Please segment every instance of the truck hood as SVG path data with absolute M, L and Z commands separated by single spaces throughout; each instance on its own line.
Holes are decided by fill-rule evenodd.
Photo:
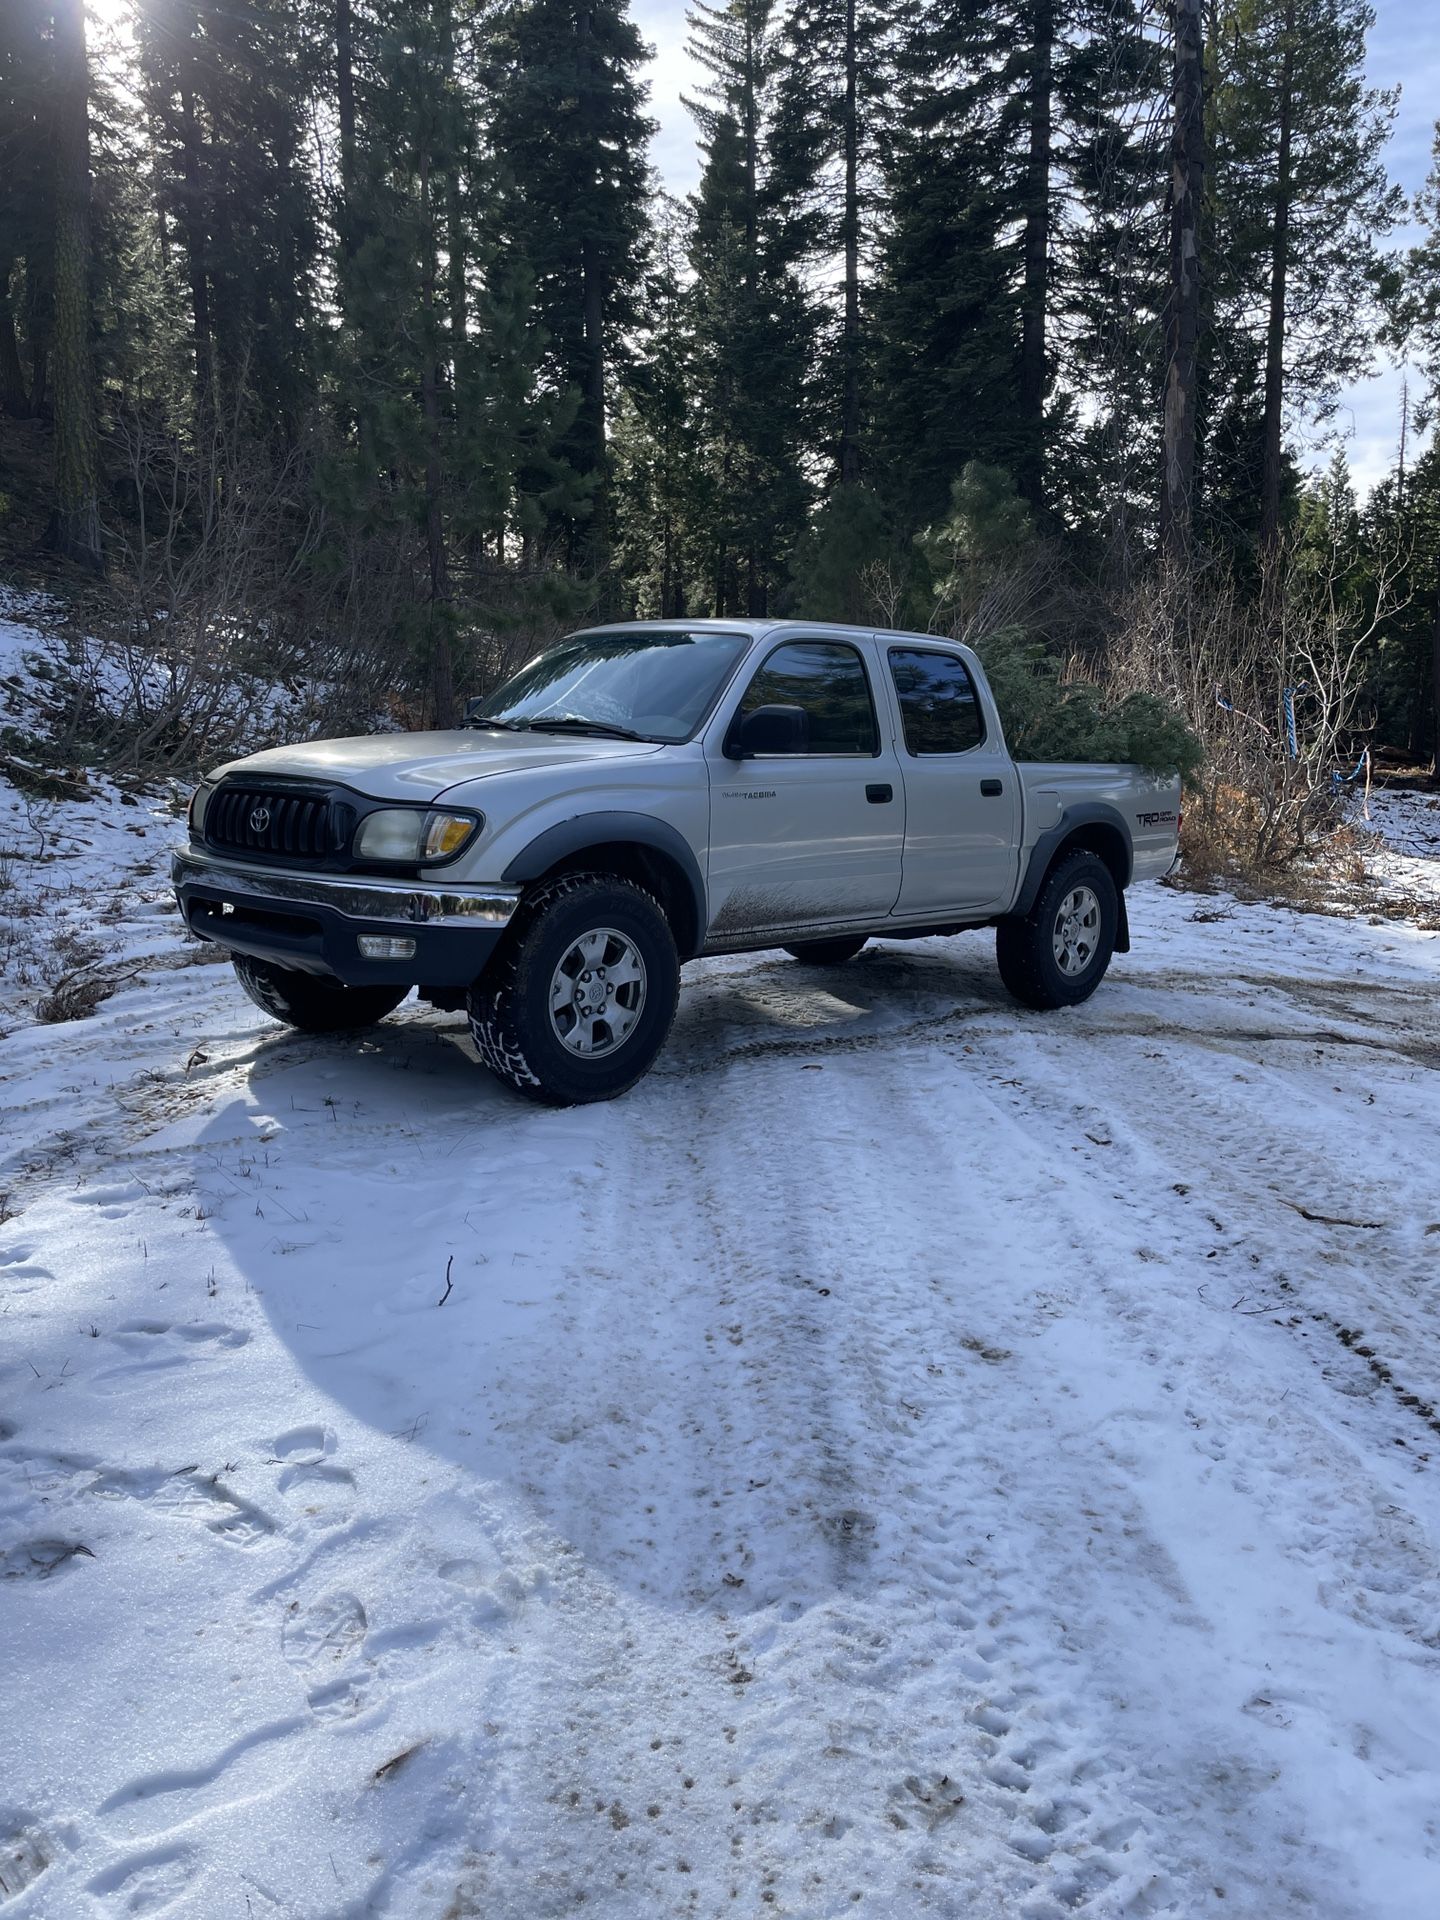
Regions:
M 344 784 L 376 799 L 433 800 L 453 785 L 506 772 L 652 755 L 660 750 L 658 745 L 601 738 L 466 728 L 444 731 L 357 736 L 267 750 L 220 766 L 210 777 L 283 775 Z

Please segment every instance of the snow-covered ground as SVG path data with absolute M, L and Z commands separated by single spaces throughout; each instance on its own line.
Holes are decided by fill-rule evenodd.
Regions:
M 0 1079 L 0 1913 L 8 1920 L 118 1915 L 657 1920 L 717 1916 L 1406 1920 L 1440 1911 L 1440 934 L 1402 920 L 1328 917 L 1149 887 L 1133 896 L 1134 949 L 1085 1008 L 1042 1018 L 1005 1000 L 985 937 L 875 947 L 830 971 L 764 955 L 692 967 L 669 1054 L 622 1103 L 556 1114 L 518 1104 L 475 1067 L 459 1020 L 409 1005 L 362 1042 L 299 1038 L 263 1021 L 220 965 L 187 965 L 159 866 L 170 805 L 101 789 L 82 809 L 51 803 L 51 862 L 16 861 L 10 899 L 38 929 L 86 931 L 133 975 L 88 1020 L 30 1025 L 33 990 L 8 980 Z M 1440 900 L 1440 807 L 1418 794 L 1381 799 L 1382 878 Z

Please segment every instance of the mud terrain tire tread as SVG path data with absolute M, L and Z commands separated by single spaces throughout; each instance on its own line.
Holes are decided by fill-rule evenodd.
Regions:
M 1100 857 L 1080 847 L 1062 858 L 1048 874 L 1028 915 L 999 921 L 996 934 L 996 956 L 1001 979 L 1011 996 L 1027 1007 L 1043 1012 L 1081 1003 L 1091 995 L 1103 980 L 1112 956 L 1118 928 L 1119 898 L 1113 875 Z M 1060 903 L 1068 891 L 1082 884 L 1093 889 L 1101 906 L 1102 932 L 1096 955 L 1082 975 L 1071 977 L 1061 972 L 1052 950 L 1052 931 Z
M 472 1039 L 483 1066 L 521 1095 L 544 1105 L 567 1106 L 611 1099 L 626 1091 L 647 1072 L 667 1040 L 679 1001 L 679 962 L 674 937 L 659 899 L 633 881 L 605 873 L 578 872 L 541 883 L 522 902 L 494 959 L 469 991 L 467 1006 Z M 546 1002 L 550 979 L 561 955 L 551 949 L 577 936 L 560 924 L 588 896 L 595 897 L 591 915 L 598 926 L 629 916 L 632 931 L 645 941 L 647 1004 L 634 1037 L 614 1053 L 588 1062 L 565 1054 L 549 1030 Z

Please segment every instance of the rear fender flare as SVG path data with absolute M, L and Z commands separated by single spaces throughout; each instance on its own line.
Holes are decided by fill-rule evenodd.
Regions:
M 1128 951 L 1128 919 L 1125 913 L 1124 893 L 1133 873 L 1133 837 L 1128 823 L 1116 808 L 1104 802 L 1087 802 L 1067 808 L 1056 825 L 1040 835 L 1031 851 L 1012 915 L 1022 917 L 1030 912 L 1042 885 L 1058 854 L 1068 841 L 1078 839 L 1084 844 L 1083 829 L 1089 826 L 1101 826 L 1117 835 L 1124 852 L 1121 870 L 1115 873 L 1121 908 L 1120 931 L 1127 945 L 1116 944 L 1119 951 Z

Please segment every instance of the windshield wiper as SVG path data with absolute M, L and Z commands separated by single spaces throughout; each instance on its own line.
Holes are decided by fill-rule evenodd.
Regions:
M 603 721 L 570 715 L 549 717 L 532 717 L 527 724 L 531 730 L 577 732 L 634 741 L 646 741 L 649 737 L 628 728 Z
M 531 722 L 527 719 L 502 718 L 478 714 L 467 717 L 464 725 L 474 729 L 490 729 L 524 731 L 530 730 Z

